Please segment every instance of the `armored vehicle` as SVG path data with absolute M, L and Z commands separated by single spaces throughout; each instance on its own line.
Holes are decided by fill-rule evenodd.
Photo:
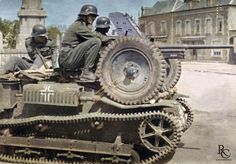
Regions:
M 145 39 L 133 37 L 120 37 L 109 44 L 100 54 L 99 60 L 95 69 L 100 81 L 93 82 L 82 82 L 76 78 L 79 72 L 64 70 L 59 74 L 50 69 L 31 70 L 19 71 L 6 78 L 2 77 L 0 125 L 0 160 L 9 162 L 28 163 L 117 163 L 155 163 L 174 152 L 180 141 L 181 134 L 191 125 L 193 117 L 191 110 L 183 98 L 179 96 L 174 88 L 180 76 L 181 70 L 180 62 L 176 59 L 170 59 L 149 41 Z

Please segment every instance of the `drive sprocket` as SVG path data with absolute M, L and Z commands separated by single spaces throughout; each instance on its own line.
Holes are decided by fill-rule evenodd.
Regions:
M 177 119 L 172 115 L 169 114 L 164 112 L 159 113 L 159 114 L 158 118 L 151 119 L 147 119 L 140 124 L 139 133 L 140 138 L 143 145 L 150 151 L 159 154 L 152 160 L 157 160 L 165 157 L 174 151 L 180 141 L 181 134 L 181 130 L 178 123 Z

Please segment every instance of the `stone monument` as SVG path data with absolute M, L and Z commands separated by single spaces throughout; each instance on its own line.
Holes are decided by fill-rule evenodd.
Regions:
M 30 36 L 32 31 L 32 27 L 36 24 L 45 24 L 45 18 L 47 17 L 47 13 L 43 10 L 42 5 L 42 0 L 22 0 L 22 5 L 20 10 L 18 13 L 18 15 L 20 23 L 20 30 L 19 34 L 17 38 L 16 47 L 16 49 L 21 50 L 26 50 L 25 47 L 25 38 L 29 37 Z

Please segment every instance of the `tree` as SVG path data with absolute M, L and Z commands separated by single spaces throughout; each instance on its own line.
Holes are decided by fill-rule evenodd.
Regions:
M 61 32 L 59 28 L 55 26 L 49 26 L 47 29 L 48 33 L 48 37 L 53 40 L 56 40 L 58 35 L 61 36 Z
M 19 21 L 17 20 L 12 21 L 0 18 L 0 31 L 2 32 L 3 36 L 4 39 L 6 40 L 8 48 L 15 48 L 16 46 L 16 39 L 17 35 L 19 32 Z

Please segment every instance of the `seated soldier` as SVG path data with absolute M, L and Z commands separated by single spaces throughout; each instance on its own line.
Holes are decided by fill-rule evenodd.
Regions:
M 58 49 L 54 42 L 47 37 L 47 31 L 45 27 L 45 26 L 38 24 L 33 26 L 31 37 L 27 38 L 26 37 L 25 44 L 30 59 L 26 58 L 21 58 L 16 56 L 11 58 L 5 66 L 4 71 L 5 74 L 12 72 L 16 72 L 17 71 L 31 69 L 29 68 L 34 67 L 34 69 L 36 69 L 45 64 L 46 64 L 44 58 L 53 58 L 52 62 L 54 69 L 60 68 L 59 67 L 57 59 L 59 55 Z
M 109 31 L 110 27 L 110 19 L 106 17 L 99 17 L 96 22 L 96 27 L 95 25 L 96 29 L 95 30 L 96 32 L 106 36 L 108 31 Z
M 74 23 L 72 23 L 66 31 L 63 38 L 61 48 L 59 60 L 60 65 L 64 70 L 68 70 L 72 71 L 77 69 L 81 69 L 83 73 L 79 76 L 81 81 L 95 81 L 96 77 L 92 70 L 95 64 L 96 59 L 100 50 L 102 42 L 100 36 L 96 32 L 92 32 L 91 27 L 96 17 L 98 16 L 96 7 L 92 5 L 83 5 L 77 19 Z
M 95 30 L 100 37 L 102 41 L 102 47 L 107 46 L 110 42 L 111 41 L 116 39 L 118 37 L 116 36 L 108 36 L 107 34 L 110 28 L 111 23 L 109 18 L 107 17 L 99 17 L 96 22 L 96 27 L 95 25 L 96 29 Z

